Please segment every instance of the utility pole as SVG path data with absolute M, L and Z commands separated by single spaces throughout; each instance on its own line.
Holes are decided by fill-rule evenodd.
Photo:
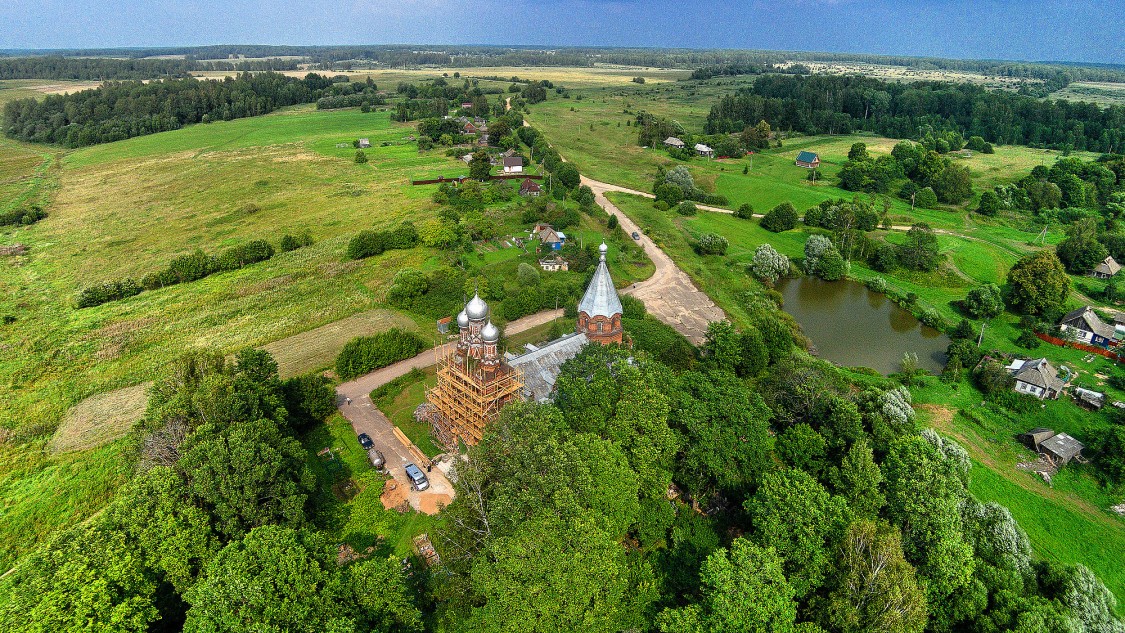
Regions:
M 986 323 L 982 321 L 982 328 L 980 334 L 978 338 L 978 349 L 981 345 L 983 340 L 983 336 L 986 325 Z

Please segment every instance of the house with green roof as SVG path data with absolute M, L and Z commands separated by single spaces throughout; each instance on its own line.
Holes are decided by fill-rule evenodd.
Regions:
M 797 154 L 795 164 L 798 166 L 810 169 L 814 169 L 819 167 L 820 161 L 819 156 L 815 153 L 807 151 L 802 151 Z

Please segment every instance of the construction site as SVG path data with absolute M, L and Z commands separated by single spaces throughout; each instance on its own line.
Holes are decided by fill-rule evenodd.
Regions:
M 617 344 L 622 342 L 622 306 L 605 261 L 607 245 L 600 245 L 600 261 L 579 305 L 575 331 L 540 346 L 528 346 L 524 354 L 499 353 L 500 330 L 491 322 L 489 305 L 476 293 L 457 317 L 458 339 L 456 344 L 443 353 L 439 347 L 437 365 L 437 384 L 426 392 L 431 430 L 436 441 L 452 453 L 463 445 L 476 445 L 482 440 L 488 425 L 496 419 L 505 405 L 517 398 L 535 402 L 548 400 L 552 394 L 555 380 L 563 363 L 572 358 L 588 343 Z

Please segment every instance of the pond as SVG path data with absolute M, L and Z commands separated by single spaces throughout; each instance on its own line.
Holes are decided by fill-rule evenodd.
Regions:
M 784 297 L 784 310 L 795 318 L 812 342 L 818 356 L 842 366 L 865 366 L 885 374 L 901 370 L 901 358 L 905 352 L 917 353 L 920 367 L 934 373 L 940 372 L 945 363 L 945 353 L 950 341 L 946 335 L 922 323 L 883 294 L 871 291 L 861 284 L 845 280 L 830 282 L 808 277 L 779 280 L 778 289 Z

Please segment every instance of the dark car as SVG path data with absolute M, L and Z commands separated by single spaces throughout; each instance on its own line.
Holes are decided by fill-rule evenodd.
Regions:
M 631 235 L 634 240 L 639 240 L 640 236 L 640 235 L 638 232 L 634 231 Z
M 369 435 L 365 433 L 358 434 L 358 440 L 361 446 L 366 450 L 372 449 L 375 445 Z

